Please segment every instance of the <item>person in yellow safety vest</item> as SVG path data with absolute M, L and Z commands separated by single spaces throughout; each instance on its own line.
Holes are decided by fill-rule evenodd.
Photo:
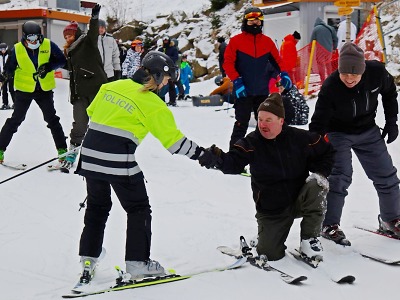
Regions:
M 81 236 L 79 253 L 83 270 L 81 279 L 85 281 L 85 276 L 90 280 L 101 253 L 105 227 L 112 204 L 111 191 L 112 187 L 127 215 L 126 246 L 125 250 L 126 272 L 130 274 L 132 279 L 136 279 L 148 276 L 157 276 L 165 274 L 164 268 L 156 261 L 150 259 L 151 229 L 151 210 L 142 172 L 135 158 L 135 153 L 137 148 L 149 132 L 172 154 L 184 155 L 195 161 L 204 154 L 204 149 L 186 137 L 177 127 L 172 112 L 156 93 L 163 87 L 168 84 L 168 80 L 175 81 L 177 74 L 177 68 L 169 56 L 159 51 L 149 51 L 143 59 L 142 67 L 135 72 L 131 78 L 125 79 L 103 84 L 87 111 L 90 118 L 89 127 L 83 141 L 76 173 L 85 177 L 87 189 L 87 207 L 84 219 L 85 225 Z
M 33 100 L 35 100 L 42 112 L 48 127 L 51 131 L 58 154 L 64 154 L 67 150 L 66 138 L 62 127 L 60 123 L 60 119 L 56 114 L 53 97 L 53 90 L 56 86 L 54 75 L 54 70 L 66 65 L 66 60 L 60 48 L 53 42 L 48 39 L 43 37 L 40 26 L 34 21 L 26 21 L 22 27 L 22 38 L 20 42 L 15 45 L 5 66 L 4 71 L 0 76 L 0 82 L 3 82 L 10 78 L 14 77 L 15 98 L 13 115 L 8 118 L 0 132 L 0 163 L 4 162 L 4 153 L 14 135 L 25 118 L 27 112 Z

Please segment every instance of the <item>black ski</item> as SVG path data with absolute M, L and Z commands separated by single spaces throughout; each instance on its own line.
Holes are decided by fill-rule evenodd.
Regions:
M 272 271 L 276 272 L 280 274 L 280 278 L 285 282 L 289 284 L 296 284 L 300 283 L 305 280 L 307 280 L 307 276 L 301 276 L 295 277 L 283 271 L 273 267 L 269 265 L 266 256 L 263 255 L 255 257 L 251 254 L 251 249 L 242 235 L 240 238 L 240 250 L 236 250 L 229 247 L 223 246 L 217 248 L 221 253 L 238 258 L 243 257 L 253 266 L 266 271 Z

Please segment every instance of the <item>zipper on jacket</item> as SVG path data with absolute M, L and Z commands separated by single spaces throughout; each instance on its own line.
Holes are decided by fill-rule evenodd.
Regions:
M 369 110 L 369 101 L 370 103 L 369 98 L 369 91 L 367 91 L 365 92 L 366 102 L 366 107 L 365 108 L 368 113 Z
M 353 97 L 352 101 L 353 109 L 353 118 L 355 118 L 357 114 L 357 111 L 356 102 Z

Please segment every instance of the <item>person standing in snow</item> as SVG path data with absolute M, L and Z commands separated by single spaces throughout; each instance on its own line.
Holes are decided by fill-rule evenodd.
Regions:
M 227 44 L 226 45 L 225 38 L 223 37 L 219 37 L 217 38 L 218 52 L 218 56 L 219 68 L 222 75 L 222 77 L 226 77 L 226 75 L 225 71 L 223 67 L 224 61 L 224 56 Z
M 0 82 L 4 83 L 9 78 L 14 77 L 15 96 L 14 109 L 11 117 L 7 119 L 3 127 L 0 132 L 0 163 L 4 162 L 4 153 L 16 132 L 21 124 L 25 119 L 27 112 L 33 100 L 37 103 L 43 114 L 43 118 L 51 132 L 55 145 L 59 155 L 65 153 L 67 150 L 66 138 L 59 118 L 54 107 L 53 90 L 56 86 L 54 74 L 54 70 L 64 66 L 66 62 L 62 52 L 56 44 L 48 39 L 43 37 L 40 26 L 35 21 L 27 21 L 22 26 L 22 38 L 20 42 L 16 43 L 5 66 L 5 70 L 0 77 Z
M 321 82 L 322 82 L 332 73 L 332 69 L 331 62 L 333 53 L 336 49 L 338 44 L 338 38 L 335 29 L 331 26 L 327 25 L 323 20 L 317 17 L 315 22 L 310 41 L 316 40 L 316 41 L 320 46 L 316 48 L 316 59 Z
M 295 77 L 295 73 L 298 60 L 296 45 L 301 38 L 300 34 L 297 31 L 293 31 L 295 32 L 284 37 L 282 44 L 280 48 L 280 55 L 282 59 L 283 67 L 287 72 L 288 73 L 292 83 L 295 84 L 297 82 Z
M 264 15 L 258 7 L 250 7 L 245 10 L 242 22 L 242 32 L 230 39 L 225 51 L 223 67 L 227 75 L 233 83 L 236 98 L 235 109 L 235 121 L 229 145 L 231 149 L 237 140 L 245 136 L 247 131 L 252 111 L 257 119 L 257 110 L 259 106 L 266 98 L 269 94 L 269 82 L 271 78 L 269 74 L 269 63 L 273 64 L 273 68 L 280 72 L 282 66 L 282 62 L 275 44 L 272 39 L 262 33 Z
M 72 128 L 70 134 L 70 145 L 69 149 L 72 150 L 80 146 L 87 130 L 87 126 L 89 121 L 86 110 L 97 93 L 102 84 L 108 82 L 107 74 L 104 70 L 101 56 L 98 47 L 98 25 L 101 6 L 97 3 L 93 8 L 88 31 L 87 34 L 83 34 L 77 23 L 73 21 L 64 28 L 63 33 L 66 43 L 64 47 L 64 52 L 67 59 L 68 67 L 70 75 L 70 101 L 73 106 L 73 119 Z M 77 152 L 72 152 L 65 159 L 66 167 L 70 168 L 76 160 Z
M 388 72 L 383 63 L 376 61 L 365 61 L 363 50 L 354 44 L 347 42 L 342 46 L 339 56 L 339 65 L 338 70 L 331 74 L 323 84 L 319 93 L 314 112 L 309 126 L 310 130 L 326 136 L 336 150 L 333 171 L 329 178 L 330 188 L 327 198 L 327 210 L 323 225 L 322 236 L 341 244 L 350 245 L 343 231 L 340 227 L 342 212 L 349 187 L 352 181 L 352 151 L 356 154 L 368 178 L 372 180 L 379 199 L 380 214 L 378 218 L 380 230 L 391 232 L 400 238 L 400 201 L 399 180 L 397 174 L 397 170 L 394 166 L 384 140 L 387 135 L 387 144 L 396 140 L 399 131 L 397 123 L 398 115 L 398 106 L 396 86 L 393 78 Z M 386 123 L 382 132 L 375 121 L 379 94 L 381 97 Z
M 164 268 L 156 261 L 150 259 L 151 231 L 151 210 L 142 172 L 135 158 L 135 153 L 140 144 L 149 132 L 156 137 L 171 154 L 184 155 L 193 160 L 197 160 L 202 153 L 204 149 L 186 137 L 177 127 L 172 113 L 167 106 L 157 95 L 157 91 L 167 84 L 169 80 L 176 81 L 176 67 L 173 61 L 165 54 L 157 51 L 149 51 L 143 59 L 142 63 L 143 67 L 133 74 L 131 79 L 120 80 L 103 85 L 87 110 L 90 119 L 89 128 L 82 145 L 81 154 L 76 173 L 85 177 L 87 188 L 87 207 L 84 220 L 85 224 L 81 237 L 79 253 L 83 267 L 92 275 L 102 248 L 105 225 L 112 205 L 111 196 L 111 187 L 115 192 L 120 202 L 127 214 L 127 227 L 125 252 L 126 272 L 130 274 L 132 279 L 137 279 L 150 276 L 159 276 L 165 273 Z
M 98 22 L 99 26 L 98 46 L 105 72 L 106 72 L 109 83 L 111 81 L 117 80 L 121 78 L 121 74 L 120 55 L 118 45 L 116 41 L 111 34 L 106 33 L 106 22 L 100 18 Z
M 143 42 L 139 40 L 135 40 L 131 42 L 131 47 L 127 52 L 127 54 L 125 59 L 122 65 L 122 78 L 126 79 L 127 78 L 132 78 L 133 74 L 140 68 L 141 64 L 142 54 L 144 50 L 143 46 Z
M 258 224 L 258 238 L 257 251 L 259 255 L 266 255 L 269 260 L 279 260 L 285 256 L 285 242 L 295 218 L 302 217 L 300 236 L 300 251 L 309 257 L 322 256 L 322 248 L 319 240 L 320 232 L 326 206 L 325 197 L 329 187 L 327 179 L 331 171 L 333 160 L 333 147 L 323 139 L 321 135 L 304 130 L 289 126 L 284 121 L 285 111 L 280 93 L 273 93 L 258 107 L 258 122 L 256 130 L 250 133 L 246 137 L 239 139 L 227 154 L 214 145 L 205 150 L 205 154 L 199 158 L 199 163 L 206 168 L 215 168 L 220 170 L 225 174 L 240 174 L 246 165 L 250 164 L 251 186 L 256 209 L 256 217 Z
M 191 81 L 193 77 L 193 73 L 191 67 L 188 62 L 187 59 L 187 55 L 183 54 L 181 58 L 180 71 L 180 80 L 183 87 L 184 85 L 184 100 L 187 100 L 191 98 L 189 94 L 190 92 L 190 81 Z
M 175 41 L 172 41 L 170 37 L 166 35 L 162 38 L 163 45 L 157 50 L 164 53 L 170 57 L 174 63 L 174 64 L 178 64 L 179 54 L 178 50 L 174 42 Z M 176 102 L 177 98 L 177 94 L 176 92 L 175 85 L 177 85 L 179 92 L 178 98 L 179 100 L 183 100 L 184 96 L 184 92 L 182 84 L 180 83 L 178 77 L 175 82 L 170 81 L 168 85 L 169 101 L 167 104 L 170 106 L 177 106 Z
M 10 106 L 9 104 L 8 95 L 8 90 L 10 93 L 13 104 L 15 99 L 14 82 L 13 77 L 11 76 L 2 84 L 1 89 L 3 104 L 0 109 L 2 110 L 11 109 L 12 109 L 14 105 Z M 0 43 L 0 73 L 4 73 L 4 68 L 8 59 L 10 52 L 6 43 Z

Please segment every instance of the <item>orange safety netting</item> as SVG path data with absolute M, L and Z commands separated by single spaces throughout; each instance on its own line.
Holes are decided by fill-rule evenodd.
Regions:
M 310 68 L 310 77 L 308 81 L 309 86 L 308 87 L 307 93 L 311 93 L 318 91 L 323 81 L 334 71 L 338 68 L 338 51 L 336 50 L 332 53 L 316 42 L 315 44 L 314 51 L 312 51 L 312 43 L 310 43 L 298 51 L 298 55 L 296 68 L 293 71 L 293 80 L 299 89 L 304 89 L 307 82 L 308 69 Z M 354 43 L 364 50 L 366 60 L 375 60 L 384 61 L 383 49 L 382 44 L 380 41 L 380 34 L 375 12 L 375 9 L 373 9 L 358 34 Z M 312 61 L 310 67 L 310 56 L 312 55 Z

